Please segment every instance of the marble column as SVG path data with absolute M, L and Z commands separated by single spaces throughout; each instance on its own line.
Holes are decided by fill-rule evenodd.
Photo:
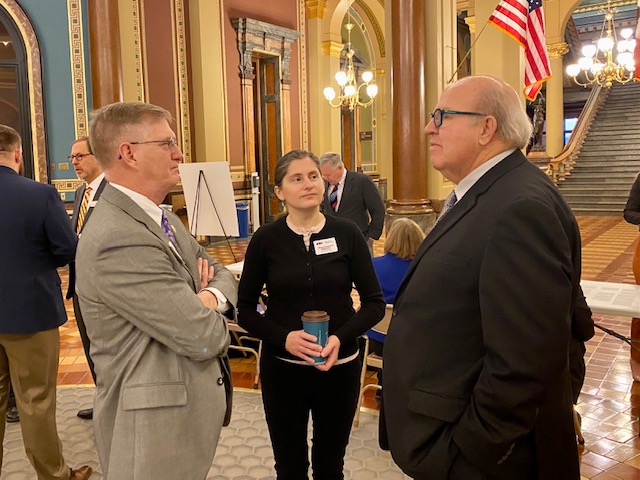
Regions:
M 392 108 L 393 122 L 392 146 L 393 162 L 393 191 L 394 199 L 390 200 L 387 211 L 389 223 L 395 216 L 409 216 L 425 229 L 433 222 L 434 214 L 427 196 L 426 138 L 422 130 L 427 122 L 425 71 L 425 6 L 423 0 L 395 0 L 391 2 L 392 16 L 392 43 L 394 47 L 393 62 L 393 104 Z
M 546 82 L 546 152 L 548 156 L 554 157 L 560 154 L 564 147 L 564 123 L 563 100 L 563 78 L 564 74 L 563 63 L 563 57 L 569 50 L 568 44 L 564 42 L 559 42 L 547 46 L 549 54 L 550 64 L 552 75 L 550 79 Z
M 122 101 L 123 95 L 121 48 L 119 26 L 118 0 L 92 0 L 88 5 L 88 13 L 90 44 L 91 77 L 93 108 L 98 108 L 111 103 Z

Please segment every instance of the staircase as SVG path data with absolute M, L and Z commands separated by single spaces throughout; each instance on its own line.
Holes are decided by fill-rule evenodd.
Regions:
M 597 113 L 570 176 L 558 187 L 576 215 L 622 215 L 632 183 L 640 170 L 640 82 L 633 82 L 623 85 L 614 85 L 607 100 Z

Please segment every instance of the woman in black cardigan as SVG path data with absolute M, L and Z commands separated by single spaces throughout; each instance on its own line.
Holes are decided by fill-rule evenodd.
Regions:
M 364 237 L 354 223 L 334 217 L 326 217 L 319 211 L 325 189 L 317 158 L 310 152 L 295 149 L 279 159 L 274 173 L 275 195 L 286 204 L 287 215 L 260 228 L 254 235 L 247 249 L 239 290 L 238 319 L 241 326 L 263 340 L 261 371 L 263 401 L 275 458 L 275 466 L 278 480 L 306 480 L 309 466 L 307 435 L 309 412 L 313 419 L 313 442 L 311 453 L 314 480 L 337 480 L 343 478 L 344 457 L 359 392 L 359 374 L 361 367 L 356 338 L 383 318 L 385 305 Z M 301 317 L 304 311 L 325 310 L 330 316 L 328 340 L 324 348 L 314 343 L 317 338 L 303 331 Z M 269 298 L 266 312 L 263 316 L 255 309 L 264 284 Z M 351 290 L 354 284 L 359 293 L 362 307 L 356 313 L 352 305 Z M 326 364 L 316 366 L 312 357 L 326 357 Z

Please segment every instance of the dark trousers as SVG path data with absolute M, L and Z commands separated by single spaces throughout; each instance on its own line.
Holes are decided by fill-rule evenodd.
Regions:
M 86 331 L 86 327 L 84 323 L 79 305 L 78 299 L 77 295 L 74 294 L 72 298 L 73 307 L 77 325 L 80 335 L 83 347 L 88 364 L 95 385 L 96 382 L 96 377 L 94 369 L 94 364 L 90 356 L 90 342 Z
M 309 458 L 307 440 L 309 412 L 313 421 L 311 459 L 314 480 L 343 480 L 344 456 L 358 399 L 361 364 L 359 359 L 331 368 L 327 373 L 310 366 L 291 364 L 267 354 L 263 354 L 261 361 L 262 392 L 264 407 L 275 459 L 275 467 L 278 480 L 308 480 Z

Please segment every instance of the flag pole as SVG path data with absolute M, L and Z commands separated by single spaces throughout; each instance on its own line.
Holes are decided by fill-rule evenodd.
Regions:
M 470 46 L 469 50 L 461 61 L 457 68 L 452 75 L 452 77 L 448 80 L 447 84 L 450 84 L 453 79 L 459 71 L 464 63 L 467 59 L 476 43 L 484 31 L 486 27 L 489 23 L 488 19 Z

